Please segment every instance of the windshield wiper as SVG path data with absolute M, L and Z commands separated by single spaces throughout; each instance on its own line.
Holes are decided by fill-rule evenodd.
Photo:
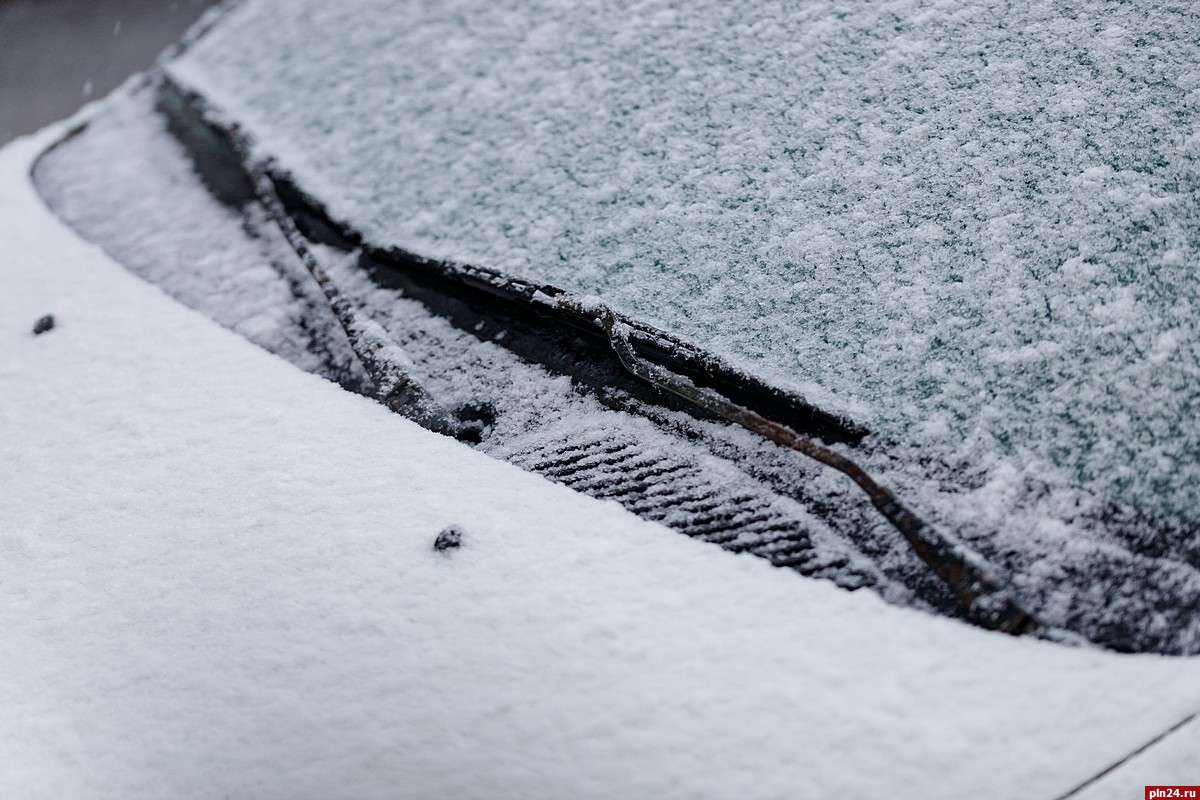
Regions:
M 767 385 L 693 345 L 643 323 L 627 319 L 597 299 L 585 299 L 555 287 L 528 282 L 487 269 L 426 259 L 399 249 L 374 247 L 349 225 L 332 220 L 323 207 L 270 162 L 257 160 L 246 134 L 198 95 L 165 78 L 160 91 L 160 103 L 176 124 L 183 124 L 208 152 L 206 181 L 233 198 L 251 197 L 265 208 L 324 294 L 384 404 L 435 431 L 464 438 L 464 427 L 410 374 L 407 357 L 379 326 L 349 304 L 314 256 L 306 240 L 332 244 L 346 251 L 357 249 L 364 267 L 446 291 L 472 294 L 483 303 L 503 306 L 505 314 L 566 327 L 576 334 L 599 339 L 608 345 L 623 370 L 643 383 L 681 399 L 690 411 L 734 423 L 848 476 L 866 495 L 873 506 L 905 539 L 913 551 L 948 588 L 967 616 L 987 628 L 1018 634 L 1041 628 L 983 558 L 962 543 L 926 524 L 852 460 L 826 446 L 833 443 L 858 445 L 868 432 L 843 416 L 829 413 L 796 396 Z

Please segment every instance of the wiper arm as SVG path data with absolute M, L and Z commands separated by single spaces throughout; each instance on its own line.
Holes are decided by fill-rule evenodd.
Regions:
M 543 301 L 559 308 L 591 318 L 609 337 L 612 347 L 625 367 L 640 378 L 723 418 L 834 469 L 849 477 L 868 497 L 873 505 L 905 538 L 914 551 L 951 590 L 973 619 L 990 628 L 1018 635 L 1039 627 L 1039 623 L 1019 605 L 1010 590 L 997 580 L 984 560 L 960 543 L 951 540 L 924 522 L 904 506 L 892 492 L 878 483 L 852 460 L 797 432 L 688 379 L 640 357 L 631 344 L 629 326 L 619 320 L 608 306 L 597 300 L 563 294 Z

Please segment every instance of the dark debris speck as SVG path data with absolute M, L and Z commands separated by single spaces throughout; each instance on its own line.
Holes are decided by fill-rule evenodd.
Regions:
M 460 548 L 462 545 L 463 531 L 457 526 L 450 526 L 441 531 L 437 537 L 433 546 L 435 551 L 444 552 L 454 549 Z
M 39 335 L 51 330 L 55 327 L 55 320 L 54 316 L 50 314 L 46 314 L 38 319 L 35 323 L 32 330 L 34 335 Z

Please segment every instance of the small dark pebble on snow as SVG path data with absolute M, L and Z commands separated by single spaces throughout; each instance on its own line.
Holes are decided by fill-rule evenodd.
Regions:
M 55 321 L 54 316 L 50 314 L 46 314 L 37 320 L 33 328 L 33 335 L 39 335 L 48 331 L 55 327 Z
M 443 552 L 461 547 L 463 532 L 458 526 L 450 526 L 439 533 L 434 543 L 434 549 L 439 552 Z

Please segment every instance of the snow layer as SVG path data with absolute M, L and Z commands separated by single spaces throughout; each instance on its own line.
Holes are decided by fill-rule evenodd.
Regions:
M 86 130 L 39 159 L 33 175 L 40 195 L 59 218 L 136 274 L 251 341 L 309 371 L 347 384 L 347 363 L 357 367 L 340 326 L 310 275 L 256 202 L 234 210 L 215 199 L 196 174 L 193 160 L 167 129 L 167 120 L 154 109 L 156 89 L 153 79 L 133 91 L 114 96 L 93 115 Z M 488 420 L 477 446 L 484 452 L 527 468 L 562 460 L 561 451 L 579 446 L 600 453 L 592 470 L 573 460 L 564 466 L 565 482 L 589 493 L 612 496 L 615 488 L 644 482 L 647 468 L 674 469 L 667 478 L 645 481 L 646 492 L 626 491 L 620 501 L 640 509 L 642 515 L 684 530 L 711 524 L 713 505 L 792 530 L 797 542 L 817 545 L 805 563 L 806 572 L 821 572 L 847 586 L 875 585 L 894 602 L 913 602 L 911 593 L 887 581 L 837 533 L 798 504 L 779 497 L 727 461 L 713 458 L 707 447 L 678 435 L 693 418 L 658 410 L 669 418 L 669 433 L 639 415 L 614 410 L 559 373 L 531 363 L 497 345 L 510 332 L 502 328 L 485 337 L 459 330 L 416 300 L 372 282 L 353 255 L 315 244 L 312 248 L 340 290 L 402 347 L 413 375 L 450 413 L 463 408 L 486 408 Z M 891 528 L 881 519 L 885 541 L 896 544 L 909 570 L 928 572 Z M 746 525 L 742 547 L 767 556 L 769 545 L 751 546 L 754 528 Z M 813 486 L 813 474 L 791 474 L 789 483 Z M 614 447 L 630 457 L 613 459 Z
M 262 351 L 140 281 L 64 227 L 39 202 L 27 176 L 30 161 L 62 128 L 0 149 L 0 460 L 0 795 L 15 797 L 786 797 L 1055 797 L 1200 707 L 1200 667 L 1195 660 L 1116 655 L 1003 637 L 881 603 L 685 539 L 424 430 Z M 448 555 L 431 548 L 439 532 L 453 523 L 465 530 L 463 548 Z M 49 311 L 59 319 L 56 329 L 35 338 L 32 322 Z
M 772 559 L 781 552 L 806 573 L 832 578 L 844 587 L 871 586 L 892 602 L 954 609 L 954 601 L 898 533 L 873 511 L 847 480 L 734 425 L 707 422 L 586 388 L 504 349 L 514 331 L 483 319 L 460 329 L 404 293 L 380 287 L 367 276 L 353 255 L 313 246 L 340 290 L 401 344 L 419 381 L 446 409 L 489 408 L 478 449 L 596 496 L 614 497 L 641 516 Z M 135 273 L 176 298 L 296 365 L 342 382 L 348 376 L 345 338 L 323 300 L 312 300 L 315 284 L 255 203 L 233 212 L 214 198 L 196 176 L 193 162 L 154 110 L 155 81 L 106 102 L 84 131 L 39 160 L 34 183 L 56 214 Z M 928 472 L 886 455 L 887 482 L 907 502 L 970 542 L 982 556 L 1005 570 L 1025 607 L 1051 629 L 1065 629 L 1121 650 L 1200 654 L 1200 545 L 1179 531 L 1174 546 L 1137 525 L 1125 540 L 1081 517 L 1078 495 L 1032 503 L 1003 479 L 965 493 L 962 474 L 941 474 L 940 485 L 928 483 Z M 745 521 L 735 541 L 723 522 L 714 527 L 713 505 Z M 853 453 L 876 470 L 880 453 Z
M 1153 656 L 1118 656 L 989 634 L 835 589 L 683 538 L 426 431 L 258 349 L 139 280 L 69 231 L 41 206 L 27 176 L 31 160 L 59 130 L 0 150 L 0 354 L 0 665 L 0 794 L 22 798 L 192 796 L 577 797 L 962 796 L 985 783 L 996 796 L 1054 797 L 1200 707 L 1199 663 Z M 466 531 L 460 552 L 434 553 L 433 540 L 451 523 Z M 32 337 L 31 322 L 50 311 L 60 320 L 53 331 Z
M 1200 496 L 1200 371 L 1196 269 L 1200 252 L 1200 18 L 1189 4 L 1080 2 L 983 4 L 944 0 L 834 2 L 621 0 L 612 3 L 422 0 L 248 0 L 172 69 L 241 118 L 304 184 L 377 241 L 488 266 L 589 293 L 701 343 L 783 384 L 838 397 L 883 435 L 986 470 L 1000 464 L 1053 485 L 1077 484 L 1150 515 L 1182 515 L 1194 525 Z

